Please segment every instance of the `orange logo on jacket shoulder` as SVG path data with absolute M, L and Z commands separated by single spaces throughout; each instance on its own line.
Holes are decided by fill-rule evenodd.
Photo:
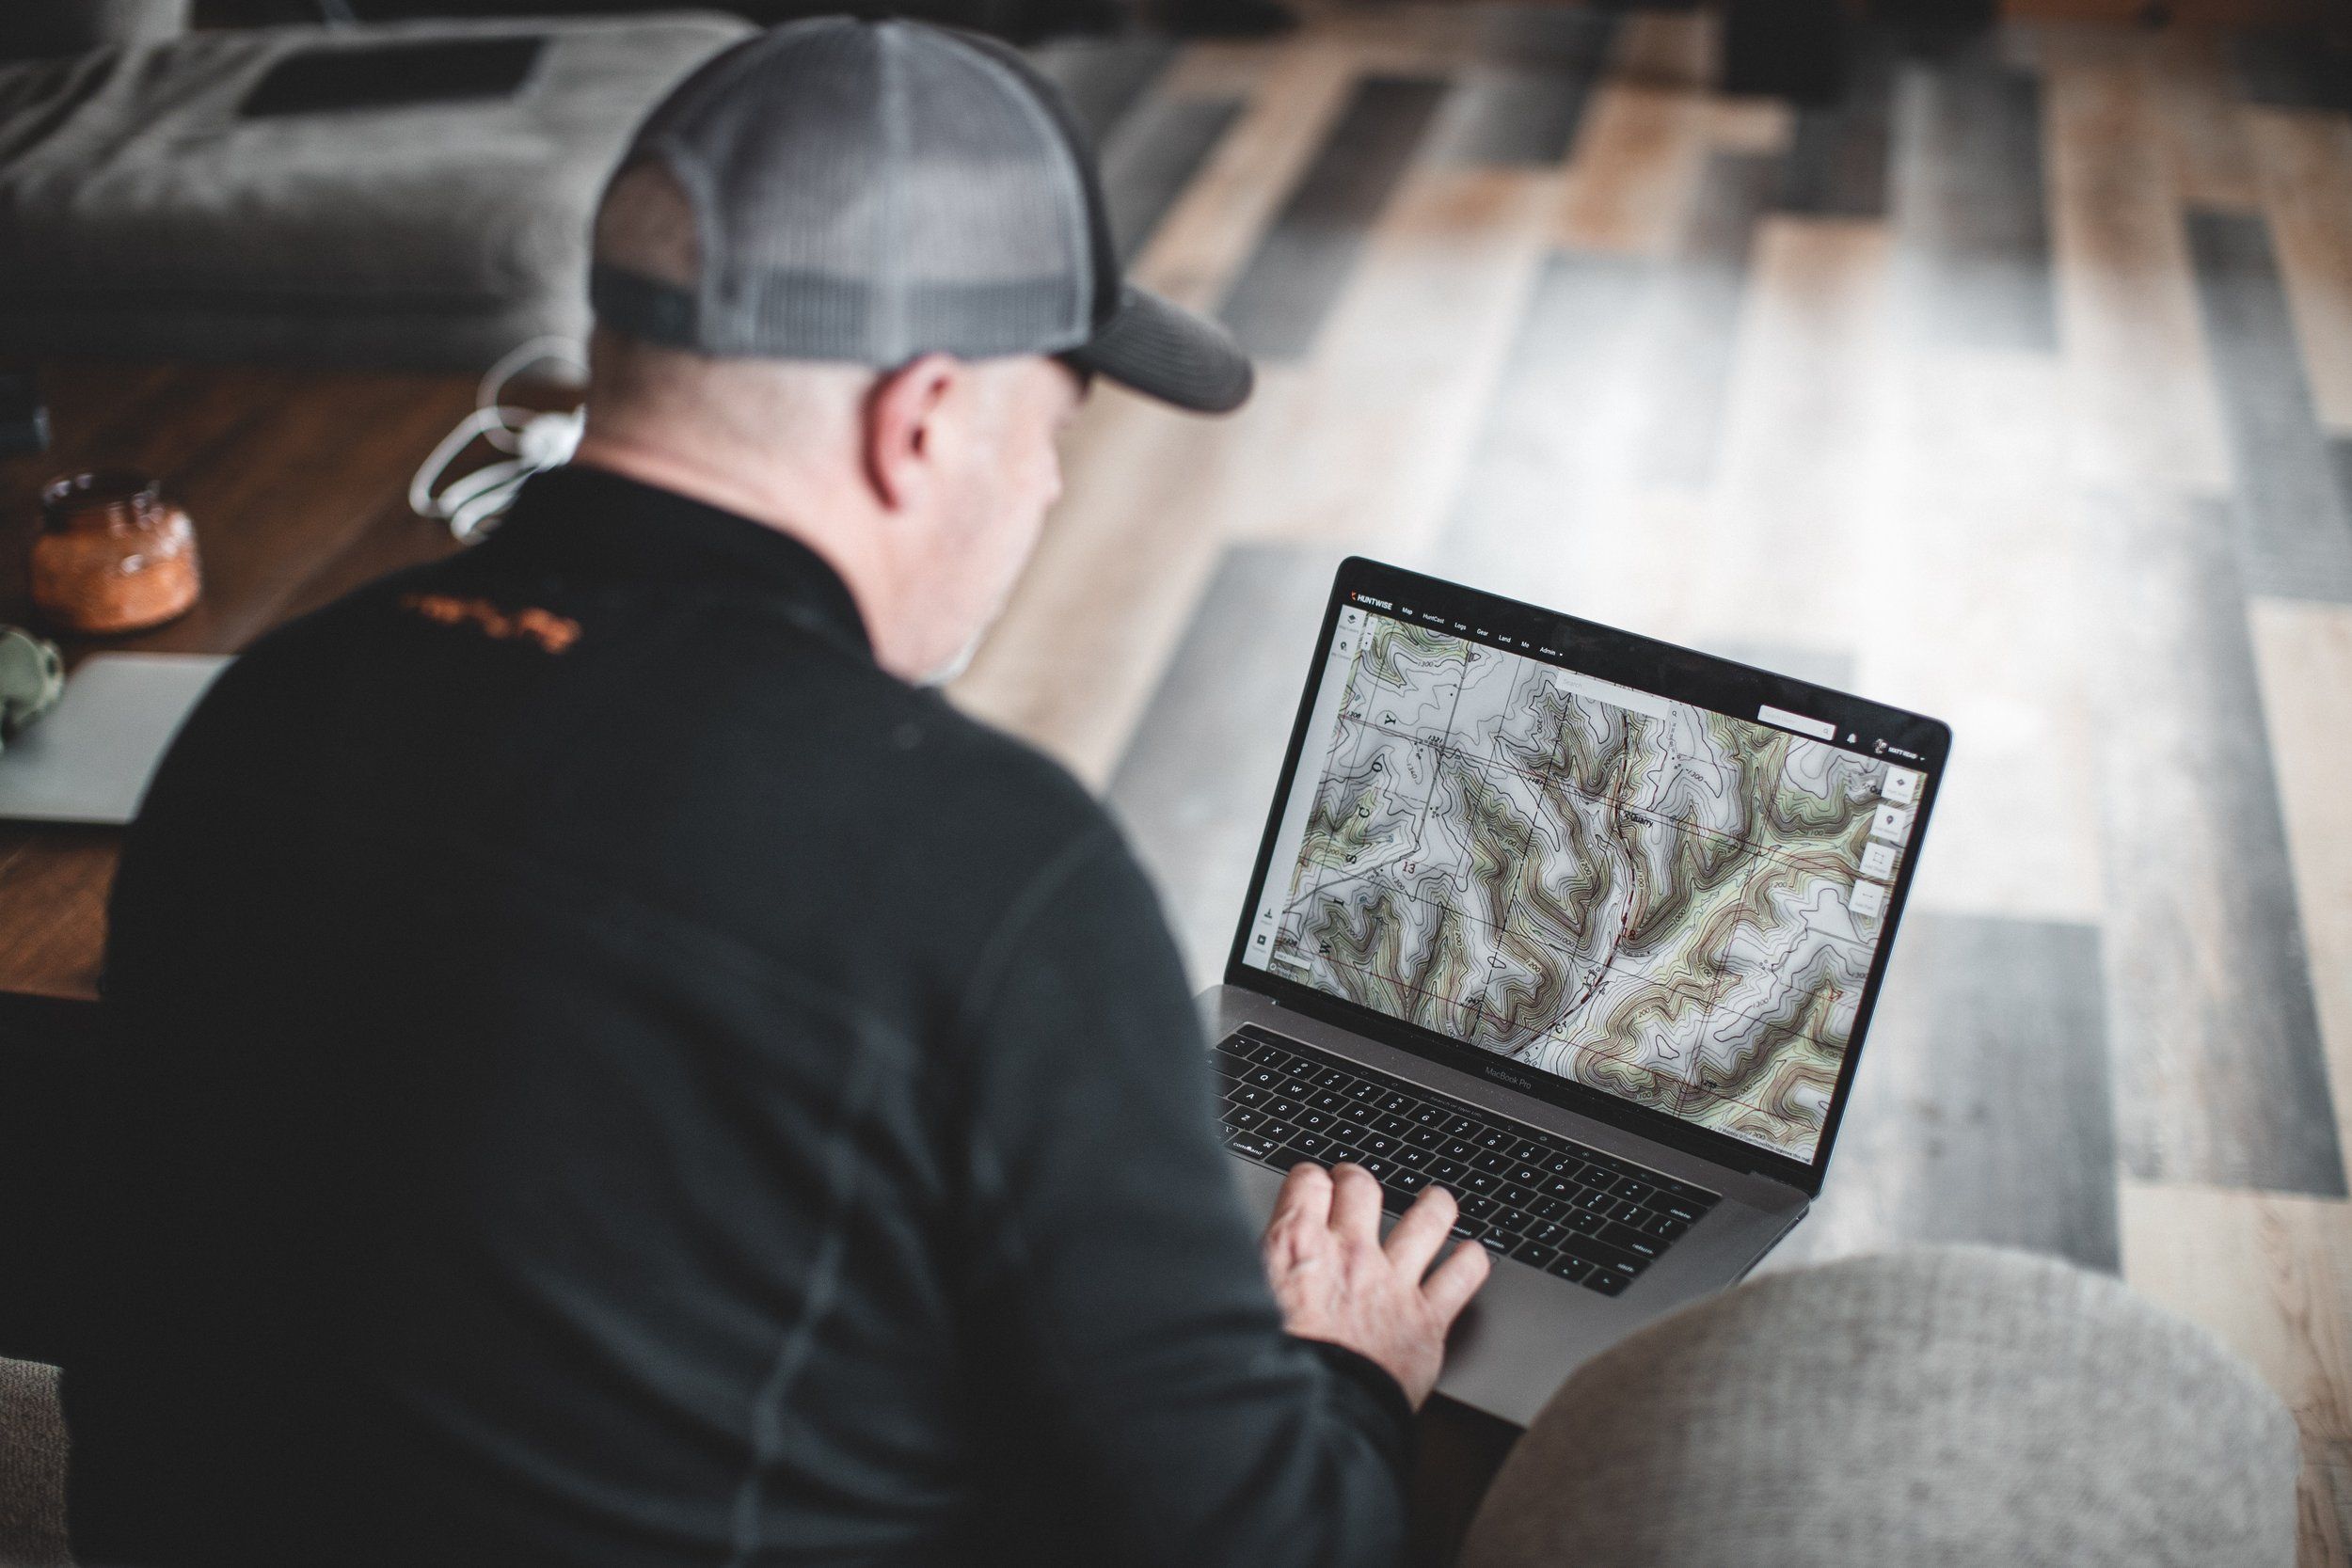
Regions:
M 470 625 L 496 640 L 529 640 L 549 654 L 562 654 L 579 639 L 580 628 L 576 621 L 535 607 L 509 612 L 484 599 L 432 594 L 410 594 L 399 600 L 402 607 L 437 623 L 453 626 Z

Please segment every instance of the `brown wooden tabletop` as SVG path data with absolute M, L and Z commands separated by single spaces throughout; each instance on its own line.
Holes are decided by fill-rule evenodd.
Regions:
M 71 659 L 102 650 L 224 653 L 389 569 L 442 555 L 454 547 L 443 525 L 415 517 L 405 500 L 409 475 L 473 402 L 471 378 L 283 369 L 71 361 L 41 366 L 41 388 L 53 422 L 49 451 L 0 462 L 0 620 L 35 626 L 24 594 L 25 563 L 42 483 L 58 473 L 116 465 L 151 473 L 194 517 L 204 573 L 204 596 L 184 618 L 147 633 L 117 638 L 60 638 Z M 0 826 L 0 991 L 93 998 L 104 945 L 104 908 L 122 835 L 115 829 Z

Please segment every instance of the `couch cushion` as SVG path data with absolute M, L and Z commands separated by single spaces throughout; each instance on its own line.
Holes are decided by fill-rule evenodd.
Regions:
M 1996 1564 L 2025 1568 L 2290 1568 L 2295 1553 L 2296 1432 L 2280 1400 L 2210 1336 L 2109 1279 L 2045 1259 L 1979 1248 L 1936 1248 L 1854 1259 L 1759 1279 L 1652 1324 L 1590 1362 L 1565 1384 L 1505 1462 L 1465 1543 L 1462 1568 L 1868 1568 Z
M 241 318 L 332 325 L 338 311 L 376 318 L 523 316 L 561 330 L 583 328 L 587 228 L 599 189 L 641 115 L 692 67 L 750 30 L 727 17 L 418 23 L 332 31 L 300 28 L 197 34 L 166 44 L 107 52 L 62 66 L 18 66 L 0 74 L 0 341 L 54 348 L 103 345 L 72 341 L 111 319 L 159 323 L 168 338 L 184 312 L 199 338 L 232 336 Z M 411 39 L 544 34 L 549 40 L 525 87 L 511 100 L 352 110 L 243 120 L 235 108 L 260 77 L 289 52 Z M 190 344 L 142 342 L 132 346 L 186 352 Z
M 65 1529 L 65 1487 L 68 1444 L 56 1396 L 57 1370 L 45 1365 L 0 1358 L 0 1562 L 14 1568 L 72 1568 Z

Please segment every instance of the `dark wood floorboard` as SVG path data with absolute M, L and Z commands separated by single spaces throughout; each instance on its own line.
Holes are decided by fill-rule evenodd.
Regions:
M 1797 109 L 1776 207 L 1778 211 L 1811 216 L 1876 219 L 1886 215 L 1896 55 L 1891 39 L 1873 31 L 1858 40 L 1851 53 L 1847 89 L 1838 104 Z
M 1496 12 L 1482 31 L 1478 60 L 1467 72 L 1449 112 L 1444 154 L 1450 161 L 1471 165 L 1544 167 L 1559 163 L 1572 148 L 1593 88 L 1606 71 L 1618 19 L 1598 11 L 1512 7 Z
M 2245 101 L 2264 106 L 2291 109 L 2352 111 L 2352 71 L 2344 55 L 2321 48 L 2307 29 L 2259 29 L 2235 34 L 2230 51 Z
M 1102 174 L 1111 230 L 1122 262 L 1130 261 L 1148 245 L 1168 209 L 1184 192 L 1243 109 L 1243 101 L 1235 96 L 1148 99 L 1122 121 L 1103 149 Z
M 2105 956 L 2122 1155 L 2139 1179 L 2341 1197 L 2347 1192 L 2329 1086 L 2227 506 L 2213 500 L 2106 497 L 2100 501 L 2101 565 L 2111 597 L 2101 622 L 2114 629 L 2104 678 L 2103 768 L 2108 919 Z
M 1776 1268 L 1910 1243 L 1981 1243 L 2053 1254 L 2111 1274 L 2120 1267 L 2111 1102 L 2098 932 L 2091 927 L 1915 911 L 1899 928 L 1887 981 L 1864 1047 L 1822 1200 L 1766 1266 Z
M 1899 73 L 1896 95 L 1896 184 L 1891 206 L 1908 289 L 1909 320 L 1925 338 L 1961 347 L 2055 352 L 2058 346 L 2049 226 L 2044 190 L 2040 84 L 2033 75 L 2001 63 L 1985 48 L 1932 61 L 1907 63 Z
M 1175 58 L 1178 46 L 1170 40 L 1150 34 L 1125 38 L 1058 40 L 1027 52 L 1040 72 L 1061 87 L 1079 123 L 1098 149 L 1105 144 L 1120 122 Z
M 1376 217 L 1421 143 L 1447 90 L 1445 83 L 1432 78 L 1375 76 L 1359 81 L 1344 109 L 1220 308 L 1223 318 L 1251 355 L 1269 362 L 1295 359 L 1308 354 L 1331 306 L 1344 287 Z
M 1217 980 L 1239 919 L 1333 576 L 1343 552 L 1327 547 L 1238 546 L 1226 551 L 1112 781 L 1106 796 L 1156 881 L 1196 987 Z
M 2260 215 L 2191 211 L 2187 230 L 2212 367 L 2231 447 L 2237 499 L 2239 568 L 2248 592 L 2352 603 L 2352 515 L 2339 467 L 2317 420 L 2268 227 Z

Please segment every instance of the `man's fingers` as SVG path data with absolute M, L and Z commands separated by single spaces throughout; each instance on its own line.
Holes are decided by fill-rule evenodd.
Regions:
M 1328 1171 L 1311 1162 L 1301 1162 L 1292 1167 L 1281 1187 L 1269 1226 L 1269 1230 L 1289 1219 L 1319 1227 L 1327 1224 L 1332 1202 L 1333 1185 Z
M 1329 1224 L 1334 1232 L 1352 1234 L 1377 1244 L 1382 1196 L 1378 1182 L 1370 1173 L 1354 1164 L 1342 1164 L 1332 1170 Z
M 1491 1265 L 1485 1245 L 1467 1242 L 1459 1245 L 1431 1274 L 1422 1287 L 1422 1295 L 1441 1325 L 1449 1325 L 1486 1280 Z
M 1391 1229 L 1384 1246 L 1393 1265 L 1414 1282 L 1420 1280 L 1442 1246 L 1457 1213 L 1455 1200 L 1448 1190 L 1434 1185 L 1426 1187 Z

